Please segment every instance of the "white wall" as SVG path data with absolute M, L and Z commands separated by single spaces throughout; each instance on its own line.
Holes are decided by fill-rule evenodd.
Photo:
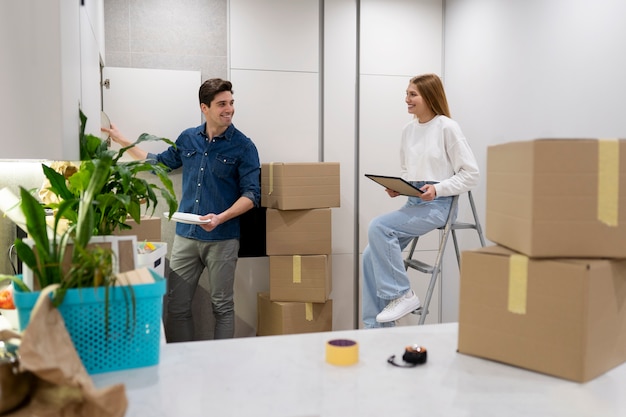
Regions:
M 413 117 L 408 113 L 405 101 L 406 91 L 410 78 L 421 73 L 435 73 L 441 76 L 443 71 L 443 46 L 442 42 L 443 20 L 442 0 L 396 0 L 392 1 L 378 0 L 361 0 L 360 38 L 359 125 L 358 173 L 359 187 L 358 212 L 359 228 L 357 235 L 359 257 L 367 245 L 367 231 L 369 223 L 374 217 L 400 208 L 406 201 L 406 197 L 389 198 L 383 188 L 365 177 L 366 173 L 398 176 L 400 172 L 400 137 L 402 128 Z M 432 263 L 438 244 L 438 234 L 434 232 L 420 240 L 418 259 Z M 409 276 L 412 288 L 424 300 L 429 276 L 410 269 Z M 429 308 L 428 323 L 438 322 L 440 318 L 439 309 L 439 292 L 438 289 Z M 409 315 L 400 324 L 416 324 L 419 316 Z M 360 263 L 358 273 L 362 276 Z
M 619 24 L 626 7 L 620 0 L 539 0 L 513 1 L 489 0 L 251 0 L 231 0 L 229 74 L 235 85 L 236 108 L 235 125 L 256 140 L 263 161 L 339 161 L 341 165 L 341 207 L 333 210 L 333 269 L 334 329 L 353 328 L 355 296 L 352 290 L 359 273 L 359 255 L 364 247 L 366 225 L 373 216 L 393 209 L 395 202 L 381 196 L 381 190 L 361 176 L 367 171 L 392 172 L 397 168 L 398 137 L 406 116 L 403 98 L 409 77 L 427 71 L 443 75 L 453 117 L 458 121 L 471 144 L 484 173 L 486 166 L 486 149 L 490 144 L 539 137 L 625 137 L 626 122 L 619 113 L 626 86 L 621 76 L 625 71 L 626 28 Z M 254 334 L 256 291 L 268 289 L 267 262 L 261 258 L 241 259 L 236 284 L 238 316 L 250 326 L 245 333 Z M 453 259 L 445 259 L 441 317 L 436 310 L 432 320 L 456 321 L 458 313 L 458 272 Z M 475 192 L 475 200 L 484 225 L 485 177 Z M 475 240 L 461 238 L 462 247 L 476 247 Z M 358 40 L 357 11 L 361 7 L 361 32 Z M 220 75 L 220 71 L 208 71 L 204 74 Z
M 255 142 L 262 163 L 275 162 L 314 162 L 319 160 L 320 151 L 319 74 L 319 56 L 320 52 L 319 31 L 319 5 L 317 1 L 303 0 L 230 0 L 229 5 L 229 41 L 230 79 L 233 83 L 236 113 L 233 124 Z M 256 296 L 259 291 L 269 291 L 269 258 L 240 258 L 236 274 L 235 289 L 235 300 L 237 317 L 236 336 L 255 336 L 257 320 Z
M 355 47 L 357 36 L 357 15 L 353 0 L 324 1 L 323 74 L 323 160 L 340 162 L 341 193 L 340 208 L 332 209 L 333 249 L 332 259 L 333 289 L 331 296 L 333 300 L 333 329 L 352 329 L 358 325 L 354 313 L 357 303 L 354 290 L 358 277 L 355 273 L 358 251 L 355 253 L 356 206 L 355 202 L 356 128 L 355 124 L 357 52 Z
M 623 99 L 626 89 L 624 80 L 626 36 L 624 21 L 626 3 L 619 0 L 599 0 L 592 2 L 581 0 L 538 0 L 519 2 L 504 2 L 496 0 L 448 0 L 446 14 L 446 79 L 456 115 L 483 145 L 521 139 L 541 137 L 606 137 L 623 135 L 626 121 L 623 115 Z M 485 114 L 490 116 L 487 126 Z
M 623 23 L 626 15 L 626 4 L 620 0 L 541 0 L 517 1 L 485 0 L 446 0 L 445 27 L 445 79 L 452 115 L 461 125 L 477 156 L 482 173 L 486 172 L 486 152 L 489 145 L 518 140 L 528 140 L 537 138 L 626 137 L 626 119 L 623 114 L 626 91 L 626 55 L 626 27 Z M 475 199 L 484 225 L 486 177 L 475 192 Z M 456 306 L 453 300 L 458 298 L 458 287 L 448 287 L 443 290 L 450 298 L 449 306 Z M 444 321 L 456 321 L 459 308 L 444 315 Z
M 0 86 L 2 90 L 0 97 L 0 123 L 3 127 L 1 140 L 3 145 L 0 159 L 78 159 L 77 139 L 79 133 L 78 102 L 81 97 L 81 69 L 80 8 L 78 2 L 29 0 L 17 2 L 0 2 L 0 52 L 3 61 L 0 67 Z M 39 126 L 35 132 L 24 128 L 35 123 Z
M 398 208 L 403 202 L 398 199 L 389 199 L 382 189 L 363 177 L 364 171 L 399 174 L 399 139 L 401 128 L 409 119 L 404 100 L 408 79 L 421 72 L 442 73 L 442 50 L 443 12 L 441 0 L 364 0 L 360 2 L 360 27 L 358 2 L 354 0 L 230 0 L 230 77 L 236 89 L 237 111 L 235 125 L 250 136 L 257 144 L 262 162 L 339 161 L 341 168 L 341 207 L 332 209 L 333 243 L 333 330 L 350 329 L 360 324 L 359 314 L 355 312 L 360 295 L 358 290 L 360 255 L 366 244 L 367 225 L 373 216 Z M 264 281 L 260 261 L 258 266 L 256 286 L 248 287 L 250 281 L 237 278 L 237 297 L 246 297 Z M 432 321 L 440 320 L 434 307 Z M 238 316 L 249 315 L 240 309 Z
M 333 271 L 335 289 L 338 281 L 343 290 L 331 295 L 342 304 L 351 304 L 355 295 L 348 290 L 359 267 L 352 254 L 361 253 L 366 243 L 366 227 L 373 216 L 396 208 L 397 203 L 383 197 L 379 188 L 362 177 L 365 172 L 397 173 L 399 131 L 407 119 L 403 99 L 408 78 L 419 73 L 434 72 L 443 76 L 453 117 L 459 122 L 477 157 L 482 173 L 486 170 L 486 149 L 490 144 L 541 137 L 623 137 L 626 123 L 619 113 L 626 86 L 621 80 L 626 61 L 619 51 L 625 50 L 626 30 L 619 22 L 626 11 L 626 5 L 616 0 L 600 0 L 593 3 L 581 0 L 535 0 L 520 2 L 493 0 L 451 0 L 441 1 L 325 0 L 324 5 L 324 51 L 323 146 L 334 151 L 323 159 L 342 159 L 342 208 L 336 211 L 345 221 L 334 223 L 334 257 L 346 256 L 345 270 Z M 310 43 L 314 36 L 289 31 L 296 25 L 315 32 L 317 22 L 293 20 L 288 24 L 267 16 L 268 11 L 290 4 L 290 9 L 311 7 L 308 16 L 316 16 L 317 2 L 246 1 L 232 0 L 231 4 L 255 3 L 257 16 L 263 8 L 266 16 L 252 24 L 262 44 L 258 46 L 280 71 L 264 78 L 277 85 L 298 75 L 281 73 L 285 60 L 281 53 L 294 54 L 294 41 L 306 37 L 295 55 L 303 63 L 312 63 L 298 55 L 317 48 Z M 445 261 L 441 306 L 437 294 L 431 309 L 432 320 L 455 321 L 458 317 L 458 273 L 451 248 Z M 308 113 L 301 130 L 304 136 L 311 134 L 311 120 L 318 121 L 314 107 L 300 108 L 314 102 L 313 87 L 307 83 L 306 98 L 295 89 L 285 96 L 279 88 L 277 96 L 290 104 L 281 106 L 281 115 L 297 119 Z M 267 154 L 285 160 L 309 160 L 316 157 L 312 148 L 301 154 L 300 147 L 281 146 Z M 484 225 L 485 176 L 474 194 L 479 214 Z M 250 125 L 251 131 L 270 124 L 259 104 L 254 110 L 259 121 Z M 248 83 L 250 99 L 261 91 L 267 107 L 267 86 Z M 360 4 L 360 50 L 356 48 L 353 23 Z M 461 247 L 467 249 L 479 246 L 474 236 L 461 236 Z M 238 41 L 233 37 L 231 68 L 238 68 L 237 48 Z M 357 106 L 351 107 L 350 100 L 352 82 L 356 84 Z M 352 59 L 359 59 L 359 77 L 350 75 L 354 65 Z M 342 319 L 335 319 L 335 328 L 349 326 L 342 313 Z M 461 219 L 469 217 L 468 205 L 463 201 Z M 356 249 L 343 237 L 352 235 L 357 240 Z M 436 245 L 437 235 L 426 242 L 428 250 Z M 359 122 L 353 136 L 349 125 L 351 119 Z M 282 135 L 279 128 L 272 136 L 272 143 Z M 238 77 L 238 69 L 232 75 Z

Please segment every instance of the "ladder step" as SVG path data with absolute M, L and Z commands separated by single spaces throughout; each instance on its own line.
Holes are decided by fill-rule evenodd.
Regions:
M 416 247 L 418 241 L 418 237 L 414 237 L 410 244 L 408 253 L 404 261 L 404 265 L 406 269 L 411 268 L 426 274 L 430 275 L 427 292 L 421 307 L 411 312 L 413 314 L 419 315 L 419 325 L 424 324 L 426 317 L 429 313 L 429 306 L 438 277 L 441 265 L 443 253 L 447 244 L 450 233 L 454 241 L 455 250 L 457 257 L 457 261 L 460 267 L 460 252 L 457 241 L 455 230 L 466 229 L 471 229 L 476 231 L 481 242 L 481 246 L 485 246 L 482 229 L 476 211 L 471 191 L 467 191 L 470 206 L 474 219 L 474 223 L 464 222 L 452 223 L 452 216 L 449 214 L 445 225 L 437 229 L 444 232 L 440 236 L 440 243 L 439 250 L 437 254 L 437 266 L 428 264 L 419 260 L 413 258 Z M 454 196 L 450 208 L 450 213 L 457 209 L 459 196 Z
M 435 268 L 431 265 L 416 259 L 404 259 L 405 267 L 410 267 L 424 273 L 431 274 L 433 273 L 434 269 Z
M 412 311 L 411 314 L 419 315 L 423 314 L 424 310 L 422 306 L 421 306 L 415 310 Z M 426 313 L 427 315 L 427 312 Z
M 452 224 L 451 228 L 454 229 L 477 229 L 478 226 L 475 224 L 470 223 L 466 223 L 458 222 L 460 223 L 456 223 Z

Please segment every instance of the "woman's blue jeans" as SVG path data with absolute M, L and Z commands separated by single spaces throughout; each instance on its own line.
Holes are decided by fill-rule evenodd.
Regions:
M 375 318 L 386 306 L 390 301 L 399 297 L 410 289 L 410 282 L 404 264 L 402 252 L 414 237 L 423 235 L 445 225 L 449 212 L 453 197 L 439 197 L 432 201 L 423 201 L 417 197 L 409 197 L 407 203 L 399 210 L 376 217 L 371 221 L 368 231 L 368 244 L 363 253 L 362 316 L 365 328 L 384 327 L 393 327 L 395 322 L 378 323 Z

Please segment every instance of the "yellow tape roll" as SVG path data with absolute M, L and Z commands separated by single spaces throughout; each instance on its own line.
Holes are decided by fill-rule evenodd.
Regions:
M 327 342 L 326 347 L 326 361 L 331 364 L 335 365 L 344 366 L 352 365 L 358 362 L 358 344 L 356 341 L 345 339 L 335 339 Z

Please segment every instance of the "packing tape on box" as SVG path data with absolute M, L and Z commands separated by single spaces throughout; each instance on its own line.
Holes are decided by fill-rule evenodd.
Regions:
M 616 139 L 600 139 L 598 142 L 598 183 L 597 212 L 598 220 L 603 223 L 609 226 L 614 227 L 618 226 L 619 183 L 619 141 Z
M 292 258 L 292 282 L 295 283 L 301 283 L 301 256 L 299 255 L 294 255 Z
M 334 365 L 343 366 L 347 366 L 352 365 L 358 362 L 359 350 L 357 342 L 349 339 L 334 339 L 326 342 L 326 362 Z
M 314 316 L 313 313 L 313 303 L 310 302 L 306 302 L 305 305 L 305 317 L 306 321 L 313 321 Z
M 528 268 L 528 257 L 520 254 L 515 254 L 510 256 L 509 260 L 508 301 L 508 310 L 513 313 L 520 314 L 526 314 L 527 294 Z
M 269 165 L 269 188 L 268 195 L 271 195 L 273 191 L 273 172 L 274 162 L 270 162 Z

